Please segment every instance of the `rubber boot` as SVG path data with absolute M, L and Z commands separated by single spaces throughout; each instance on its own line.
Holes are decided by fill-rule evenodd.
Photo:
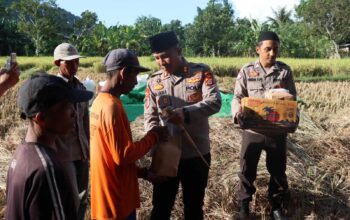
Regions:
M 244 200 L 240 201 L 240 208 L 239 215 L 239 219 L 249 219 L 250 212 L 249 208 L 249 204 L 250 200 Z

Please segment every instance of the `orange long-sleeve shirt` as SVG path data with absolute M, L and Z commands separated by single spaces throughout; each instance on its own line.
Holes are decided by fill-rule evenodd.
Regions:
M 137 168 L 134 162 L 147 153 L 157 140 L 157 135 L 151 132 L 138 142 L 133 142 L 129 123 L 121 101 L 117 98 L 107 93 L 100 93 L 96 98 L 90 110 L 90 157 L 91 179 L 91 218 L 94 219 L 124 220 L 134 209 L 138 208 L 140 204 L 137 174 Z

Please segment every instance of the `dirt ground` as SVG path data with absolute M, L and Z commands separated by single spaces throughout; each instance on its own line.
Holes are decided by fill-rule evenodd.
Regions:
M 342 107 L 331 113 L 315 108 L 303 108 L 301 116 L 300 126 L 296 133 L 289 135 L 288 142 L 288 151 L 287 174 L 291 190 L 291 200 L 287 208 L 289 219 L 350 219 L 350 126 L 349 107 Z M 235 127 L 230 118 L 218 118 L 210 117 L 210 133 L 212 161 L 204 205 L 205 219 L 228 219 L 237 212 L 237 204 L 235 200 L 235 188 L 238 182 L 237 172 L 239 172 L 239 155 L 241 139 L 241 130 Z M 5 109 L 4 105 L 15 105 L 14 100 L 15 92 L 11 93 L 0 99 L 0 190 L 0 203 L 1 209 L 5 204 L 4 196 L 6 184 L 6 174 L 9 161 L 16 146 L 24 137 L 26 126 L 22 121 L 18 120 L 15 107 L 11 110 Z M 263 154 L 259 162 L 258 173 L 256 183 L 257 191 L 251 204 L 251 210 L 257 219 L 267 219 L 270 208 L 266 197 L 269 175 L 265 167 L 265 155 Z M 141 207 L 138 211 L 138 219 L 147 219 L 152 207 L 152 185 L 140 179 Z M 140 139 L 144 135 L 143 128 L 143 118 L 139 117 L 136 121 L 131 123 L 134 140 Z M 181 196 L 180 190 L 172 215 L 172 219 L 183 219 Z M 303 85 L 301 94 L 311 93 L 307 90 L 314 85 Z M 143 166 L 149 165 L 149 158 L 145 157 L 139 163 Z M 227 80 L 221 80 L 222 84 L 227 84 Z M 225 90 L 232 91 L 232 87 Z M 0 212 L 0 219 L 4 216 Z M 348 103 L 349 99 L 344 101 Z

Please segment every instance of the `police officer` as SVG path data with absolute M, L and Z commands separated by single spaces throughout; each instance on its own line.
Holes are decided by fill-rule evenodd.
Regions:
M 267 169 L 270 174 L 270 179 L 268 191 L 269 200 L 272 208 L 271 215 L 274 219 L 285 219 L 282 209 L 282 204 L 285 200 L 288 194 L 288 185 L 286 173 L 286 133 L 278 134 L 267 134 L 255 132 L 251 130 L 243 130 L 242 143 L 240 158 L 240 170 L 239 177 L 240 181 L 237 191 L 237 197 L 241 206 L 239 216 L 243 218 L 249 216 L 249 204 L 256 189 L 253 184 L 255 180 L 259 158 L 262 150 L 266 150 L 266 163 Z M 292 96 L 296 99 L 296 90 L 292 72 L 289 66 L 282 62 L 276 60 L 280 47 L 280 40 L 276 33 L 267 31 L 260 34 L 256 48 L 259 59 L 244 66 L 237 75 L 234 93 L 235 95 L 232 104 L 232 113 L 235 123 L 240 123 L 243 116 L 241 110 L 241 99 L 245 97 L 251 97 L 264 98 L 264 93 L 270 89 L 279 88 L 287 89 Z
M 196 144 L 200 152 L 209 165 L 210 163 L 209 128 L 208 117 L 213 114 L 219 111 L 221 107 L 221 97 L 213 74 L 208 66 L 204 64 L 194 63 L 189 62 L 182 56 L 177 37 L 173 31 L 161 33 L 153 36 L 150 39 L 151 50 L 156 61 L 160 68 L 158 72 L 152 74 L 147 84 L 145 102 L 145 128 L 147 132 L 160 124 L 166 124 L 173 135 L 180 140 L 182 153 L 177 176 L 173 178 L 168 178 L 165 182 L 159 183 L 154 183 L 153 194 L 153 208 L 151 216 L 153 220 L 158 219 L 165 220 L 170 218 L 171 211 L 173 206 L 180 182 L 182 186 L 185 218 L 190 220 L 203 219 L 203 201 L 207 184 L 209 167 L 205 164 L 191 145 L 188 139 L 178 130 L 176 126 L 165 122 L 161 115 L 162 108 L 165 108 L 162 98 L 166 96 L 171 97 L 165 103 L 174 109 L 170 121 L 174 124 L 183 124 Z

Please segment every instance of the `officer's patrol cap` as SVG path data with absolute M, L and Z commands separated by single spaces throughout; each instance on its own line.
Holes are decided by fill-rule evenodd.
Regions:
M 119 49 L 115 49 L 109 52 L 105 57 L 103 62 L 106 68 L 107 72 L 124 68 L 125 67 L 135 68 L 141 72 L 145 72 L 151 70 L 147 68 L 140 65 L 137 56 L 131 51 L 127 49 L 121 48 Z
M 258 39 L 258 43 L 266 40 L 271 40 L 275 41 L 280 42 L 280 40 L 278 36 L 275 32 L 269 31 L 263 31 L 265 32 L 261 32 Z
M 177 45 L 179 42 L 176 35 L 174 31 L 170 31 L 166 32 L 163 32 L 150 37 L 149 40 L 151 48 L 152 53 L 164 52 L 165 51 Z

